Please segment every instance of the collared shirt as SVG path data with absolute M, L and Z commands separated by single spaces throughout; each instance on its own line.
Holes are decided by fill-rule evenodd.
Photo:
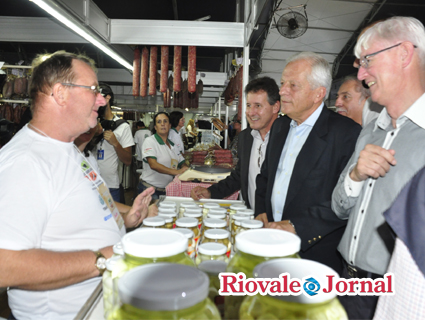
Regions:
M 384 219 L 383 214 L 390 206 L 403 187 L 425 164 L 425 147 L 421 145 L 425 139 L 425 93 L 402 115 L 396 120 L 396 129 L 392 126 L 390 117 L 385 108 L 380 114 L 374 125 L 370 125 L 363 129 L 357 141 L 356 150 L 341 175 L 333 194 L 332 201 L 332 209 L 342 219 L 349 219 L 346 230 L 338 247 L 344 259 L 350 264 L 373 273 L 384 274 L 387 269 L 394 241 L 393 241 L 390 230 Z M 396 165 L 392 167 L 386 175 L 377 179 L 370 178 L 361 182 L 355 182 L 349 177 L 349 173 L 356 164 L 359 154 L 364 148 L 366 144 L 372 144 L 395 150 Z
M 274 221 L 282 221 L 282 213 L 284 209 L 289 185 L 292 173 L 297 157 L 322 111 L 324 104 L 322 103 L 309 117 L 306 121 L 299 125 L 293 119 L 290 124 L 290 128 L 284 147 L 282 151 L 277 170 L 271 199 Z
M 269 139 L 270 130 L 266 135 L 264 140 L 263 140 L 259 131 L 257 130 L 251 130 L 251 134 L 253 138 L 253 141 L 251 149 L 250 160 L 249 164 L 248 187 L 248 198 L 251 208 L 255 208 L 255 202 L 256 180 L 257 175 L 260 173 L 261 166 L 264 161 Z

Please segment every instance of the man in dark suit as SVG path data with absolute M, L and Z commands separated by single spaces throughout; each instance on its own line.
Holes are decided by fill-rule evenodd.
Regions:
M 279 89 L 275 81 L 268 77 L 264 77 L 253 80 L 246 86 L 245 91 L 247 103 L 246 116 L 250 127 L 240 132 L 238 146 L 238 154 L 239 160 L 236 167 L 227 178 L 208 188 L 196 187 L 190 191 L 193 199 L 208 198 L 221 199 L 232 194 L 237 190 L 241 190 L 242 197 L 245 201 L 248 208 L 255 208 L 255 180 L 265 156 L 268 143 L 269 132 L 273 123 L 277 118 L 280 107 L 280 102 Z
M 287 64 L 282 74 L 280 92 L 283 117 L 276 120 L 270 132 L 270 138 L 265 160 L 256 181 L 257 185 L 255 213 L 256 219 L 264 221 L 265 227 L 282 229 L 297 234 L 302 239 L 300 256 L 326 264 L 340 273 L 342 269 L 341 259 L 336 249 L 344 230 L 346 223 L 338 218 L 331 209 L 332 192 L 344 167 L 352 154 L 361 126 L 349 119 L 327 109 L 322 102 L 327 98 L 331 84 L 331 76 L 329 64 L 324 58 L 314 53 L 305 52 L 292 57 Z

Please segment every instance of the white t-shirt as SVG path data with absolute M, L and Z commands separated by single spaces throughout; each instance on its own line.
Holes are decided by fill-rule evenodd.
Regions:
M 154 158 L 159 163 L 169 168 L 177 169 L 179 164 L 181 164 L 184 160 L 183 155 L 177 155 L 173 150 L 173 141 L 168 140 L 172 148 L 170 149 L 157 134 L 153 134 L 155 135 L 149 137 L 144 141 L 143 148 L 143 159 L 144 163 L 142 173 L 140 179 L 156 187 L 165 188 L 173 179 L 173 175 L 163 174 L 151 169 L 148 163 L 147 158 Z
M 137 159 L 138 161 L 142 161 L 143 160 L 142 153 L 142 146 L 144 141 L 147 137 L 151 136 L 151 132 L 146 128 L 144 129 L 137 130 L 134 136 L 134 142 L 136 145 L 136 149 Z
M 125 233 L 125 226 L 108 190 L 99 174 L 92 169 L 89 163 L 77 150 L 73 143 L 66 143 L 43 136 L 24 126 L 9 143 L 0 150 L 0 201 L 1 205 L 0 224 L 0 248 L 10 250 L 26 250 L 36 248 L 54 251 L 96 250 L 117 243 Z M 14 315 L 18 319 L 73 319 L 101 280 L 97 277 L 56 290 L 34 291 L 10 288 L 8 292 L 10 306 Z M 121 225 L 119 228 L 114 216 Z
M 171 128 L 169 132 L 168 139 L 172 141 L 174 145 L 173 148 L 176 153 L 176 154 L 181 155 L 184 153 L 184 145 L 182 141 L 182 139 L 179 133 L 175 128 Z
M 118 163 L 119 159 L 114 147 L 110 143 L 105 140 L 103 140 L 98 143 L 97 148 L 97 159 L 101 174 L 106 183 L 109 188 L 119 188 L 119 184 Z M 123 149 L 134 145 L 134 141 L 132 135 L 130 127 L 128 123 L 124 123 L 117 127 L 113 132 Z M 100 159 L 99 155 L 99 151 L 103 152 L 103 159 Z M 115 121 L 119 120 L 119 118 L 115 116 L 113 120 Z

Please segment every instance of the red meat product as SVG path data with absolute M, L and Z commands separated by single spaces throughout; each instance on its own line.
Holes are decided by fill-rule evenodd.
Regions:
M 203 155 L 205 156 L 209 153 L 206 151 L 193 151 L 193 156 L 199 155 Z
M 5 106 L 6 105 L 0 105 L 0 119 L 4 118 Z
M 139 96 L 140 94 L 140 82 L 141 62 L 141 54 L 139 48 L 136 48 L 134 51 L 133 70 L 133 81 L 132 92 L 133 96 Z
M 20 77 L 18 78 L 16 78 L 14 82 L 14 86 L 13 90 L 14 94 L 19 95 L 23 95 L 25 91 L 24 84 L 24 78 Z
M 149 76 L 149 95 L 153 96 L 156 95 L 157 74 L 157 48 L 156 46 L 152 46 L 150 52 Z
M 4 113 L 4 118 L 9 121 L 12 121 L 13 119 L 13 110 L 12 105 L 11 107 L 8 103 L 7 105 L 6 103 Z
M 160 92 L 166 92 L 168 84 L 168 66 L 169 54 L 169 50 L 168 46 L 161 46 L 161 69 L 160 88 Z
M 12 96 L 13 92 L 13 85 L 14 81 L 12 80 L 7 80 L 4 85 L 2 90 L 3 98 L 8 99 Z
M 14 123 L 19 124 L 21 119 L 21 109 L 19 105 L 17 105 L 14 107 L 13 114 L 13 121 Z
M 180 92 L 182 83 L 181 70 L 182 49 L 182 47 L 180 46 L 174 46 L 174 65 L 173 63 L 174 76 L 173 91 L 176 92 Z
M 189 46 L 188 49 L 188 92 L 192 93 L 196 92 L 196 47 L 194 46 Z
M 149 68 L 148 70 L 149 62 L 149 54 L 148 50 L 145 46 L 142 50 L 141 58 L 141 62 L 140 83 L 140 95 L 141 97 L 145 97 L 147 96 L 148 82 L 148 76 Z

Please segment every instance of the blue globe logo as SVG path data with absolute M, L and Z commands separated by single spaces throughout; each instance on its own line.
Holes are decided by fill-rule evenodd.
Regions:
M 310 277 L 311 278 L 306 279 L 304 284 L 303 287 L 305 291 L 308 295 L 313 296 L 317 294 L 320 289 L 320 284 L 314 278 Z

